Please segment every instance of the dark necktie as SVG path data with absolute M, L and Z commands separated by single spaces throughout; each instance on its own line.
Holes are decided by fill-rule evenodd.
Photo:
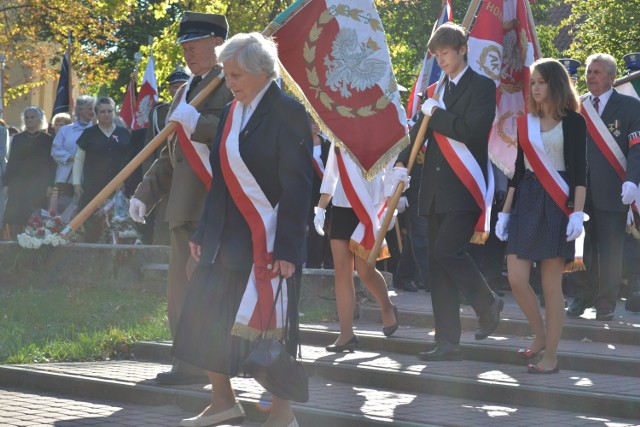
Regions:
M 598 115 L 600 114 L 599 109 L 599 101 L 600 101 L 598 97 L 596 97 L 592 99 L 593 106 L 596 111 L 596 112 Z
M 200 76 L 194 76 L 189 86 L 186 97 L 188 101 L 190 98 L 190 96 L 193 90 L 198 84 L 201 80 L 202 82 L 202 77 Z
M 455 83 L 450 80 L 448 80 L 447 89 L 446 93 L 447 97 L 451 95 L 452 91 L 455 89 L 456 85 Z

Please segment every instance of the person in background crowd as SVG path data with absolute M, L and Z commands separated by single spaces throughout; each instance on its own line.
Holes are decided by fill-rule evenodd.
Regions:
M 51 155 L 57 164 L 55 180 L 55 185 L 58 189 L 59 198 L 58 207 L 58 212 L 62 212 L 69 204 L 74 194 L 72 179 L 72 175 L 73 165 L 77 148 L 76 142 L 84 130 L 90 127 L 94 118 L 95 97 L 83 95 L 75 99 L 74 114 L 75 122 L 61 127 L 56 131 L 51 152 Z
M 4 173 L 6 165 L 6 157 L 9 138 L 9 133 L 5 121 L 2 119 L 0 119 L 0 189 L 5 189 L 4 188 L 2 177 Z M 0 193 L 0 240 L 2 235 L 2 231 L 4 228 L 3 221 L 5 202 L 5 196 L 3 190 Z
M 11 144 L 11 150 L 3 177 L 4 193 L 6 200 L 4 223 L 9 226 L 9 237 L 14 240 L 22 230 L 34 212 L 47 207 L 47 193 L 51 190 L 55 171 L 55 163 L 50 155 L 52 144 L 52 137 L 46 133 L 47 123 L 45 112 L 36 106 L 28 106 L 22 114 L 25 130 L 14 137 Z
M 313 218 L 314 220 L 313 210 L 311 208 L 309 218 L 307 240 L 307 253 L 306 268 L 333 268 L 333 263 L 329 241 L 327 236 L 322 236 L 315 232 Z M 316 206 L 320 197 L 320 187 L 323 179 L 331 142 L 322 134 L 319 127 L 315 121 L 312 124 L 313 144 L 313 166 L 314 170 L 312 190 L 312 207 Z M 326 208 L 330 212 L 330 205 Z
M 536 364 L 528 364 L 528 372 L 532 374 L 552 374 L 558 372 L 557 349 L 562 333 L 564 318 L 564 300 L 562 290 L 562 280 L 565 262 L 574 260 L 576 240 L 584 230 L 583 224 L 585 217 L 583 210 L 586 194 L 586 122 L 579 112 L 578 96 L 566 70 L 561 63 L 553 59 L 540 59 L 531 66 L 530 89 L 528 104 L 529 114 L 518 121 L 518 150 L 514 175 L 510 181 L 507 196 L 496 227 L 496 236 L 507 243 L 507 260 L 509 281 L 515 298 L 530 324 L 535 337 L 529 348 L 519 350 L 518 355 L 525 360 L 533 359 L 544 350 L 543 358 Z M 538 301 L 529 281 L 532 261 L 540 262 L 545 305 L 545 320 L 541 316 Z M 562 193 L 562 197 L 553 194 Z
M 143 238 L 146 244 L 163 245 L 170 245 L 170 235 L 169 224 L 165 219 L 168 198 L 166 197 L 159 202 L 151 212 L 147 215 L 145 224 L 139 224 L 143 231 Z M 149 124 L 146 130 L 145 141 L 145 145 L 149 143 L 165 126 L 167 122 L 167 117 L 170 107 L 170 103 L 160 102 L 151 110 Z M 189 81 L 191 76 L 183 67 L 176 67 L 166 80 L 169 86 L 169 91 L 173 100 L 179 88 Z M 160 157 L 161 152 L 166 144 L 162 144 L 156 150 L 153 155 L 148 157 L 142 165 L 143 175 L 150 169 L 154 161 Z
M 180 141 L 176 134 L 169 138 L 159 157 L 148 170 L 130 202 L 130 215 L 134 221 L 143 222 L 148 213 L 163 199 L 167 198 L 166 214 L 163 219 L 169 223 L 171 248 L 168 274 L 167 303 L 169 326 L 174 337 L 189 283 L 188 277 L 195 267 L 195 261 L 190 255 L 189 241 L 195 231 L 205 203 L 208 182 L 203 181 L 195 171 L 205 169 L 206 159 L 189 154 L 193 151 L 204 152 L 213 143 L 224 107 L 234 98 L 228 88 L 223 84 L 207 97 L 197 110 L 189 104 L 221 71 L 214 49 L 222 44 L 227 37 L 228 25 L 225 16 L 186 11 L 180 24 L 178 38 L 186 62 L 193 75 L 188 84 L 183 85 L 175 95 L 170 108 L 168 121 L 179 122 L 188 138 Z M 187 384 L 206 381 L 205 372 L 182 361 L 176 361 L 171 370 L 157 375 L 156 381 L 161 384 Z M 184 151 L 182 143 L 193 150 Z
M 475 339 L 485 339 L 497 329 L 504 302 L 490 288 L 467 249 L 484 207 L 477 204 L 470 189 L 458 175 L 459 169 L 447 155 L 451 139 L 460 142 L 465 151 L 468 164 L 463 162 L 464 169 L 482 170 L 482 177 L 476 175 L 475 179 L 487 181 L 488 139 L 496 108 L 495 84 L 492 80 L 477 73 L 467 65 L 467 31 L 456 24 L 445 23 L 436 30 L 427 46 L 447 76 L 442 86 L 439 100 L 428 98 L 422 106 L 422 115 L 414 127 L 418 129 L 426 116 L 430 117 L 427 132 L 429 140 L 425 155 L 420 190 L 419 213 L 428 219 L 428 251 L 431 292 L 436 332 L 435 336 L 436 346 L 433 350 L 420 353 L 419 358 L 426 361 L 461 360 L 459 342 L 461 333 L 460 312 L 460 292 L 478 314 L 478 327 L 475 332 Z M 398 179 L 406 179 L 408 158 L 399 158 L 394 171 Z
M 295 358 L 298 341 L 298 300 L 308 210 L 310 206 L 312 174 L 312 141 L 310 121 L 303 106 L 280 89 L 275 81 L 278 76 L 277 47 L 258 33 L 237 34 L 215 50 L 224 69 L 226 84 L 237 100 L 225 108 L 211 152 L 212 185 L 207 197 L 206 206 L 190 245 L 192 256 L 199 261 L 186 297 L 174 343 L 173 353 L 177 358 L 207 369 L 212 388 L 212 403 L 197 416 L 181 421 L 180 426 L 204 426 L 231 423 L 245 417 L 244 411 L 231 386 L 230 377 L 237 375 L 251 348 L 251 343 L 263 332 L 281 336 L 282 321 L 276 321 L 274 330 L 268 323 L 271 310 L 262 311 L 260 307 L 272 307 L 278 275 L 286 279 L 282 290 L 287 296 L 280 318 L 289 320 L 289 336 L 285 338 L 288 352 Z M 299 427 L 289 401 L 272 394 L 272 406 L 265 427 Z
M 411 292 L 415 292 L 419 289 L 430 291 L 428 265 L 427 240 L 427 221 L 425 217 L 419 215 L 418 211 L 419 205 L 420 177 L 424 160 L 425 147 L 423 146 L 419 152 L 410 174 L 413 183 L 405 192 L 399 201 L 398 206 L 399 217 L 407 234 L 404 243 L 403 251 L 398 262 L 397 268 L 393 277 L 394 288 Z M 412 127 L 412 137 L 415 138 L 418 128 Z M 411 150 L 410 146 L 405 150 Z
M 329 237 L 334 262 L 336 299 L 340 329 L 340 334 L 334 343 L 325 348 L 330 352 L 353 352 L 359 344 L 358 338 L 353 331 L 353 323 L 355 303 L 355 290 L 353 278 L 354 267 L 360 279 L 372 294 L 380 306 L 383 322 L 383 334 L 390 337 L 398 328 L 398 310 L 390 301 L 385 280 L 381 273 L 373 266 L 369 265 L 367 261 L 371 248 L 367 247 L 355 236 L 360 229 L 364 235 L 365 221 L 372 223 L 371 216 L 377 215 L 385 204 L 386 198 L 391 195 L 390 179 L 386 171 L 382 171 L 371 180 L 365 180 L 351 159 L 332 143 L 330 150 L 320 191 L 320 197 L 315 212 L 314 224 L 317 233 L 324 236 L 324 227 L 327 205 L 332 201 Z M 356 202 L 365 207 L 367 217 L 361 219 L 352 207 Z M 343 162 L 345 171 L 354 171 L 342 176 L 338 165 L 339 161 Z M 349 188 L 353 188 L 357 194 L 350 193 L 341 182 L 350 180 Z M 379 258 L 389 257 L 385 246 Z M 372 232 L 376 236 L 379 227 L 374 224 Z
M 67 125 L 71 124 L 72 122 L 71 116 L 67 113 L 59 113 L 52 117 L 50 128 L 50 132 L 51 136 L 55 138 L 56 135 L 61 127 Z
M 131 134 L 128 129 L 116 125 L 114 121 L 115 113 L 115 103 L 110 97 L 100 97 L 96 101 L 94 110 L 97 118 L 97 124 L 84 130 L 77 140 L 78 149 L 75 156 L 73 167 L 73 182 L 75 195 L 79 198 L 79 210 L 83 209 L 127 164 L 131 158 L 129 144 Z M 85 222 L 85 243 L 95 243 L 99 241 L 104 227 L 104 219 L 100 216 L 94 215 Z
M 640 101 L 630 96 L 620 94 L 612 87 L 617 75 L 616 61 L 611 55 L 599 53 L 587 57 L 586 83 L 590 93 L 582 100 L 583 112 L 588 123 L 594 123 L 589 128 L 587 139 L 587 161 L 588 165 L 586 211 L 592 219 L 586 223 L 585 260 L 587 271 L 571 275 L 570 280 L 575 291 L 574 299 L 567 311 L 568 317 L 580 317 L 591 305 L 596 307 L 596 320 L 609 321 L 613 319 L 622 275 L 622 263 L 625 231 L 630 204 L 638 200 L 638 183 L 640 179 Z
M 578 68 L 582 66 L 581 62 L 577 60 L 569 58 L 564 58 L 559 60 L 565 68 L 569 74 L 572 85 L 576 87 L 578 79 Z

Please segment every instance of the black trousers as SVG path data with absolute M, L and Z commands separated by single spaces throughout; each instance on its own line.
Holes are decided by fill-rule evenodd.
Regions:
M 599 210 L 589 212 L 590 220 L 585 223 L 585 230 L 586 234 L 584 250 L 584 258 L 587 270 L 571 274 L 569 279 L 574 289 L 574 297 L 594 304 L 596 308 L 614 309 L 622 276 L 622 265 L 626 223 L 626 213 L 610 212 Z
M 428 250 L 432 303 L 436 330 L 435 335 L 435 341 L 446 341 L 452 344 L 459 344 L 461 332 L 459 292 L 470 302 L 477 314 L 483 313 L 494 301 L 494 296 L 475 262 L 466 250 L 474 231 L 474 227 L 479 215 L 478 212 L 455 211 L 442 214 L 431 213 L 428 217 Z

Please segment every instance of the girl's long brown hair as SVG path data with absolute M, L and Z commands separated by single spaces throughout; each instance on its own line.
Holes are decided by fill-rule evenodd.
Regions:
M 578 112 L 580 108 L 580 104 L 577 92 L 570 81 L 568 73 L 564 66 L 557 60 L 550 58 L 544 58 L 538 60 L 531 65 L 530 70 L 532 75 L 535 70 L 539 73 L 548 86 L 548 101 L 552 106 L 551 110 L 555 120 L 561 120 L 566 114 L 566 110 Z M 528 109 L 533 115 L 538 117 L 542 115 L 542 106 L 535 101 L 529 92 L 528 103 Z

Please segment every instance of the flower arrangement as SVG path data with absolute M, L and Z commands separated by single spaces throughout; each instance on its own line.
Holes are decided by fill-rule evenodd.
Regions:
M 58 234 L 64 229 L 64 223 L 61 217 L 52 211 L 41 210 L 40 212 L 32 215 L 25 228 L 25 231 L 17 236 L 18 243 L 21 247 L 29 249 L 38 249 L 43 245 L 58 246 L 68 242 Z
M 100 215 L 104 215 L 106 226 L 105 231 L 101 237 L 100 242 L 111 244 L 142 244 L 141 237 L 128 213 L 128 202 L 123 191 L 117 191 L 114 197 L 105 203 L 105 205 L 95 214 Z

